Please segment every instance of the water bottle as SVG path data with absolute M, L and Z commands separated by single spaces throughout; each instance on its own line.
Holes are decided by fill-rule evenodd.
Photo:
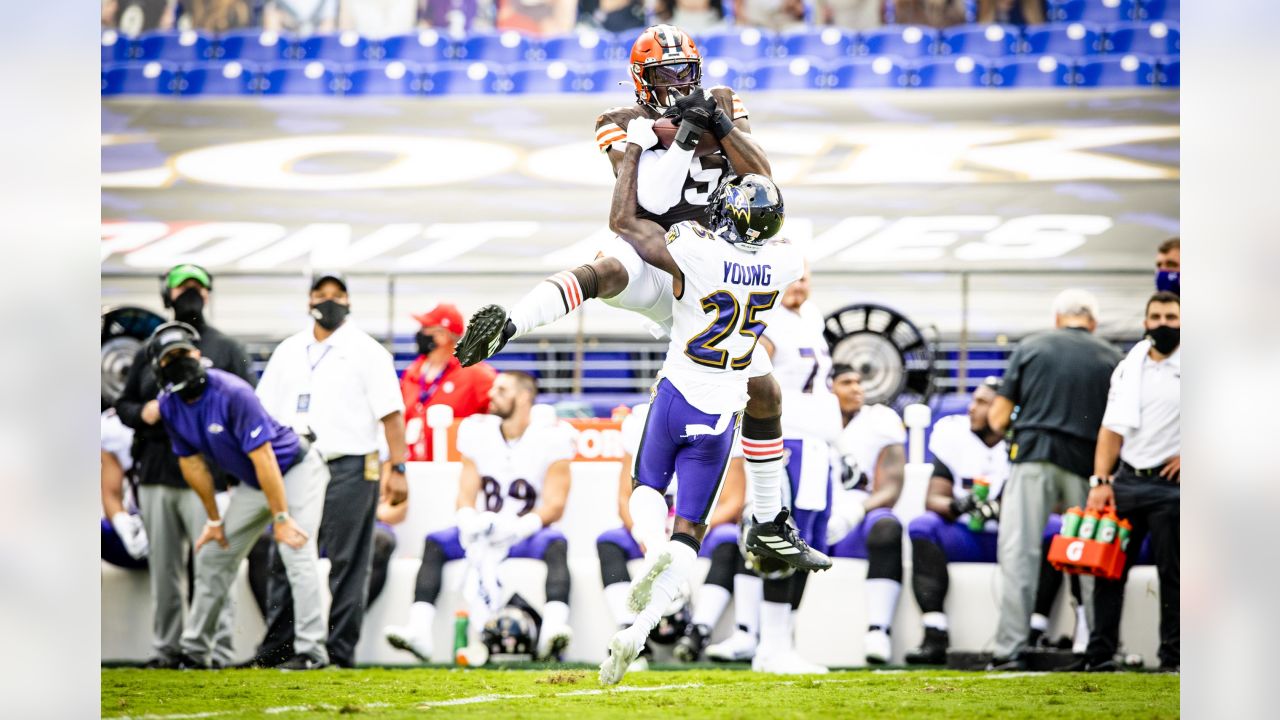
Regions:
M 972 492 L 977 503 L 985 502 L 988 498 L 990 489 L 988 480 L 984 478 L 975 478 Z M 983 528 L 985 524 L 985 519 L 976 509 L 970 513 L 969 522 L 969 530 L 976 532 L 980 532 Z

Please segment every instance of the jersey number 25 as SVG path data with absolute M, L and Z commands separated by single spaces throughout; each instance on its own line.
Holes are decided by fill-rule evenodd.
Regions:
M 766 325 L 757 315 L 772 308 L 776 302 L 778 291 L 751 293 L 748 297 L 747 309 L 743 312 L 736 297 L 728 291 L 721 290 L 703 297 L 700 302 L 704 312 L 716 314 L 710 325 L 687 343 L 685 353 L 693 361 L 704 366 L 720 369 L 742 370 L 749 366 L 752 354 Z M 716 346 L 733 332 L 736 327 L 738 334 L 752 338 L 750 347 L 742 355 L 730 359 L 729 352 Z

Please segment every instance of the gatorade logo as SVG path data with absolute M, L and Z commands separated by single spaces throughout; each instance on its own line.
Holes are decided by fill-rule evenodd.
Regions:
M 1078 562 L 1082 558 L 1084 549 L 1084 541 L 1080 540 L 1077 540 L 1070 543 L 1066 550 L 1066 558 L 1072 562 Z

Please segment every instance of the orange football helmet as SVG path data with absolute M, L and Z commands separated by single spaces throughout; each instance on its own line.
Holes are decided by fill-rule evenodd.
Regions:
M 633 81 L 638 102 L 660 110 L 671 107 L 678 97 L 673 90 L 681 96 L 686 95 L 699 85 L 701 77 L 701 55 L 693 39 L 684 31 L 672 25 L 660 24 L 646 29 L 633 44 L 630 57 L 630 73 Z M 664 91 L 659 94 L 654 91 L 659 89 Z

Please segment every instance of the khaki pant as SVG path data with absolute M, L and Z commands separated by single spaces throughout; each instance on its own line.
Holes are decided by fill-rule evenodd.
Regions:
M 1055 504 L 1060 501 L 1067 507 L 1075 506 L 1084 507 L 1087 495 L 1087 481 L 1082 477 L 1048 462 L 1035 461 L 1013 464 L 1010 478 L 1005 483 L 1001 500 L 997 557 L 1002 579 L 1002 590 L 994 656 L 1000 659 L 1012 658 L 1026 649 L 1029 631 L 1029 623 L 1039 579 L 1044 529 Z M 1092 606 L 1093 580 L 1091 576 L 1081 575 L 1081 588 L 1089 626 L 1093 625 Z

